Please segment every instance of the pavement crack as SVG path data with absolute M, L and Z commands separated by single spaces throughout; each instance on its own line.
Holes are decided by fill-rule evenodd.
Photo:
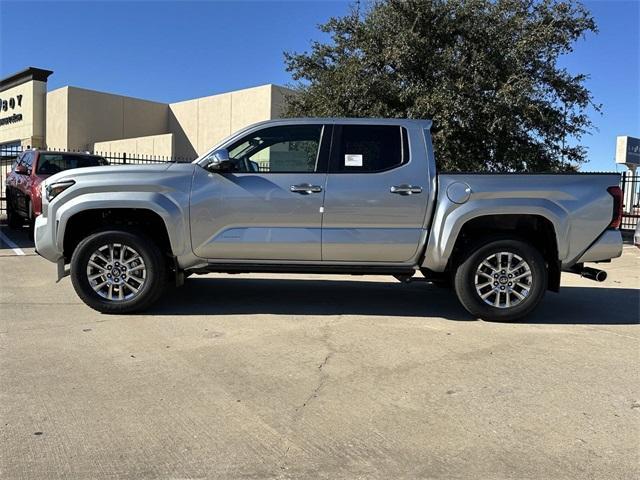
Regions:
M 286 457 L 291 447 L 291 445 L 288 445 L 286 449 L 281 458 L 279 462 L 279 466 L 280 470 L 285 470 L 286 468 Z
M 323 361 L 318 367 L 319 370 L 323 370 L 322 369 L 327 363 L 330 358 L 333 354 L 335 352 L 331 352 L 329 353 L 328 353 Z
M 330 333 L 331 324 L 329 322 L 323 326 L 323 333 L 321 339 L 327 351 L 327 353 L 318 366 L 317 369 L 319 373 L 318 380 L 315 386 L 301 405 L 295 408 L 294 413 L 294 422 L 301 414 L 303 409 L 309 405 L 312 401 L 320 395 L 321 391 L 328 381 L 329 377 L 325 370 L 325 368 L 330 360 L 336 352 L 334 347 L 331 343 L 330 339 L 331 331 Z
M 296 414 L 303 409 L 316 398 L 318 397 L 328 378 L 328 374 L 322 373 L 323 366 L 324 367 L 332 356 L 334 352 L 330 352 L 325 358 L 322 363 L 318 367 L 318 371 L 322 372 L 316 385 L 312 391 L 301 405 L 295 409 Z

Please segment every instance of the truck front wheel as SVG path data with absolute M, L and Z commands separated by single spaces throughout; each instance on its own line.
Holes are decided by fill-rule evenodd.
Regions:
M 529 244 L 519 240 L 502 239 L 487 242 L 472 249 L 459 265 L 455 275 L 455 290 L 460 301 L 467 311 L 477 317 L 491 321 L 513 321 L 524 317 L 533 311 L 543 297 L 547 288 L 547 275 L 546 262 L 538 250 Z
M 93 234 L 81 241 L 74 251 L 71 261 L 71 280 L 77 294 L 88 306 L 103 313 L 121 314 L 144 310 L 159 298 L 165 286 L 166 274 L 166 264 L 157 245 L 144 235 L 127 231 L 109 230 Z

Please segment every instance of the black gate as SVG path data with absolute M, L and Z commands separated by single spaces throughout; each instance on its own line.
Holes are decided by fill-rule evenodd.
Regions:
M 634 230 L 640 218 L 640 175 L 636 174 L 634 175 L 629 171 L 623 174 L 621 178 L 621 188 L 623 192 L 623 215 L 621 228 L 625 230 Z

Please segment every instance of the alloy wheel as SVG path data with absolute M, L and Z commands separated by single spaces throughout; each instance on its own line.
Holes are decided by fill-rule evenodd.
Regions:
M 498 252 L 488 256 L 477 266 L 474 281 L 476 292 L 485 303 L 493 307 L 503 309 L 515 307 L 527 299 L 533 285 L 533 278 L 530 266 L 521 256 L 511 252 Z
M 87 278 L 92 289 L 101 297 L 107 300 L 117 302 L 131 300 L 139 294 L 146 281 L 147 273 L 145 262 L 139 252 L 127 245 L 120 243 L 110 243 L 101 246 L 92 253 L 87 264 Z

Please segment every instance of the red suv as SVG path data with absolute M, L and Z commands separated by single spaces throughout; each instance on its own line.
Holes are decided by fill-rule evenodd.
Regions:
M 13 163 L 11 171 L 7 173 L 6 182 L 6 202 L 8 225 L 13 228 L 21 226 L 26 221 L 32 226 L 36 216 L 40 214 L 42 205 L 40 184 L 46 178 L 61 171 L 75 168 L 107 165 L 108 163 L 103 157 L 89 154 L 33 150 L 27 150 L 19 155 Z

